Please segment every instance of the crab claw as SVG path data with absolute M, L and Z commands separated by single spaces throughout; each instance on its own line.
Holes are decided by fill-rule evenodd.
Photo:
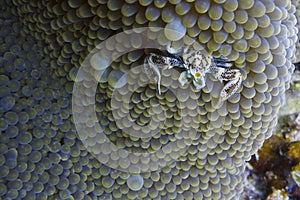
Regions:
M 195 85 L 196 90 L 199 90 L 205 87 L 206 83 L 205 85 L 205 80 L 203 76 L 198 77 L 200 78 L 195 78 L 193 81 L 194 87 Z
M 242 77 L 240 73 L 241 72 L 237 72 L 235 78 L 229 81 L 223 88 L 220 93 L 220 99 L 219 101 L 221 102 L 226 100 L 232 96 L 237 91 L 241 85 L 242 81 Z
M 178 79 L 178 80 L 182 87 L 183 86 L 187 83 L 188 83 L 188 73 L 189 72 L 185 71 L 181 73 Z

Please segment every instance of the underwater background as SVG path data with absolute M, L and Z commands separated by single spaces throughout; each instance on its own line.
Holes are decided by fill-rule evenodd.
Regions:
M 300 199 L 300 163 L 299 66 L 299 53 L 298 27 L 297 19 L 300 11 L 298 1 L 282 0 L 133 0 L 49 0 L 32 1 L 28 0 L 2 0 L 0 6 L 0 199 L 123 199 L 291 199 Z M 243 75 L 242 85 L 234 95 L 217 107 L 222 83 L 210 76 L 206 80 L 206 86 L 200 91 L 195 90 L 192 84 L 185 86 L 178 84 L 178 72 L 174 70 L 162 72 L 161 89 L 162 95 L 158 95 L 156 83 L 146 84 L 148 80 L 143 71 L 136 66 L 143 65 L 145 57 L 151 53 L 151 49 L 142 49 L 144 44 L 141 38 L 127 31 L 134 29 L 136 33 L 144 27 L 150 27 L 145 33 L 149 41 L 165 47 L 171 42 L 178 49 L 191 44 L 191 39 L 201 44 L 210 55 L 227 57 Z M 88 114 L 87 105 L 92 105 L 105 138 L 91 131 L 83 137 L 79 133 L 79 128 L 88 130 L 96 124 Z M 98 56 L 114 56 L 114 52 L 121 53 L 130 48 L 135 49 L 114 59 L 107 69 L 103 70 L 106 61 L 98 60 Z M 130 128 L 133 124 L 144 128 L 136 130 L 143 135 L 155 130 L 160 130 L 149 137 L 139 137 L 126 132 L 124 128 Z M 114 41 L 105 44 L 105 51 L 94 52 L 95 46 L 125 31 L 126 38 L 116 37 Z M 93 94 L 90 93 L 93 81 L 91 75 L 101 69 L 101 77 Z M 77 99 L 73 92 L 75 82 L 82 84 L 77 89 L 84 95 Z M 87 60 L 95 70 L 78 72 Z M 157 27 L 167 28 L 175 31 L 158 31 Z M 81 114 L 84 118 L 74 119 L 75 114 Z M 123 105 L 125 96 L 129 96 L 128 103 Z M 116 147 L 127 151 L 114 151 Z M 112 142 L 108 145 L 103 143 L 107 140 Z M 92 53 L 96 56 L 88 57 Z

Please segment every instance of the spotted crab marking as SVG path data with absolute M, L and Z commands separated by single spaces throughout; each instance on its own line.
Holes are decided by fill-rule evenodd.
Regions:
M 206 85 L 205 80 L 208 73 L 214 77 L 221 82 L 226 81 L 226 83 L 220 92 L 220 102 L 224 101 L 231 97 L 237 91 L 241 85 L 242 81 L 242 76 L 241 72 L 237 69 L 230 69 L 233 63 L 223 56 L 218 58 L 212 57 L 201 52 L 188 47 L 183 50 L 183 55 L 181 56 L 177 53 L 180 52 L 175 50 L 168 46 L 166 55 L 162 55 L 151 53 L 144 61 L 144 67 L 146 74 L 150 79 L 155 81 L 158 85 L 158 91 L 161 95 L 160 89 L 160 85 L 161 77 L 160 70 L 169 69 L 176 67 L 183 68 L 186 70 L 181 73 L 178 80 L 183 87 L 186 84 L 192 79 L 193 84 L 197 90 L 201 90 Z

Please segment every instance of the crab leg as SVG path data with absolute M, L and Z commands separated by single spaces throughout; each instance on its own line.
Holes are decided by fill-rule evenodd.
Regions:
M 147 56 L 144 61 L 144 67 L 146 74 L 150 80 L 154 80 L 158 85 L 158 91 L 160 95 L 161 93 L 160 89 L 161 81 L 161 74 L 159 69 L 160 69 L 164 70 L 165 68 L 170 69 L 174 67 L 175 66 L 177 66 L 181 63 L 175 58 L 167 57 L 151 53 L 148 58 Z
M 175 49 L 171 47 L 171 43 L 169 43 L 166 48 L 169 53 L 173 54 L 177 54 L 181 51 L 182 51 L 181 47 L 180 49 Z

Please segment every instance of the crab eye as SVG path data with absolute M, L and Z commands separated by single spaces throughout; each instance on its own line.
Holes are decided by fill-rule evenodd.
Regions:
M 195 78 L 198 78 L 202 75 L 198 72 L 197 72 L 194 74 Z

